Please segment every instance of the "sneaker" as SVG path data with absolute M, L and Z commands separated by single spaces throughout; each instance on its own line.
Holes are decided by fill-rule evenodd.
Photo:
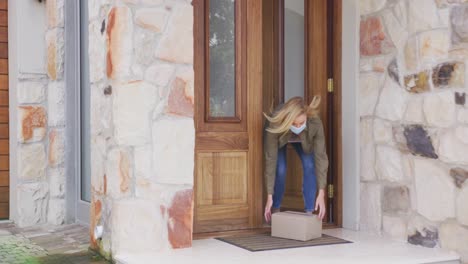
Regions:
M 313 215 L 313 211 L 305 211 L 305 214 L 309 215 Z

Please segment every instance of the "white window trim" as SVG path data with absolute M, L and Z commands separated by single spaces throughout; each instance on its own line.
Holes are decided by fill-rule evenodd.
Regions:
M 81 193 L 80 189 L 81 185 L 81 152 L 80 133 L 81 129 L 80 120 L 80 88 L 81 90 L 80 76 L 80 1 L 65 1 L 65 81 L 67 89 L 66 98 L 67 111 L 66 115 L 68 120 L 66 130 L 67 140 L 69 143 L 66 160 L 67 164 L 66 169 L 66 191 L 67 195 L 66 200 L 66 222 L 71 223 L 76 222 L 84 224 L 89 224 L 90 218 L 90 203 L 80 200 Z

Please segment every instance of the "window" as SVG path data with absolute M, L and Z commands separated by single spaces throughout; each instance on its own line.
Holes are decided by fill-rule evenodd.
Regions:
M 200 131 L 238 131 L 245 130 L 246 126 L 245 116 L 246 112 L 245 96 L 246 92 L 246 74 L 245 70 L 246 54 L 245 48 L 246 44 L 246 0 L 204 0 L 195 3 L 196 20 L 195 35 L 196 98 L 197 96 L 196 118 Z
M 208 36 L 209 80 L 209 115 L 212 117 L 235 117 L 236 104 L 235 92 L 235 68 L 236 62 L 235 57 L 236 53 L 235 44 L 236 37 L 235 30 L 235 0 L 216 0 L 214 1 L 208 1 L 209 11 L 209 32 Z

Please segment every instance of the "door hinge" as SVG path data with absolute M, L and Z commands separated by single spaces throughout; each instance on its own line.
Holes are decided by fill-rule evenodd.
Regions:
M 328 197 L 330 198 L 334 198 L 334 185 L 330 184 L 328 186 Z
M 334 91 L 334 82 L 333 78 L 329 78 L 327 84 L 328 91 L 329 93 L 333 93 Z

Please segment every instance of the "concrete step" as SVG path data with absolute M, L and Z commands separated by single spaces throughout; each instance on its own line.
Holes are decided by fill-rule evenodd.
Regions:
M 241 263 L 274 264 L 304 263 L 325 264 L 343 263 L 350 264 L 354 263 L 365 264 L 414 264 L 419 263 L 461 264 L 460 256 L 455 252 L 437 248 L 428 248 L 412 245 L 404 241 L 397 241 L 377 234 L 341 229 L 328 229 L 323 231 L 325 234 L 342 238 L 353 242 L 353 243 L 333 245 L 308 247 L 279 250 L 252 252 L 246 250 L 215 239 L 195 240 L 192 248 L 165 251 L 161 252 L 144 252 L 148 254 L 116 254 L 115 259 L 117 264 L 129 264 L 152 263 L 156 263 L 186 264 L 191 263 L 210 264 Z

